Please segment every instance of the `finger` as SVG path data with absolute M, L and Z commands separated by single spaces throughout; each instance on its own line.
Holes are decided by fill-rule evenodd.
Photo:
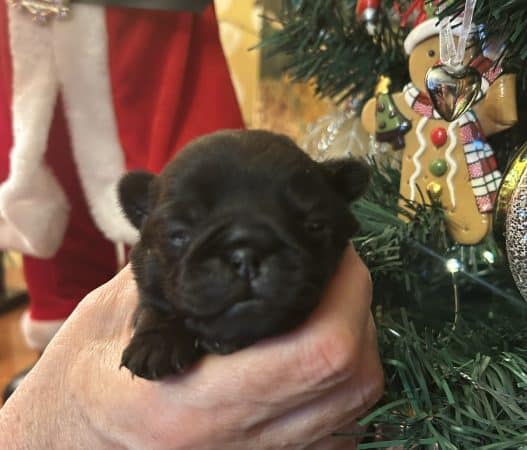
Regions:
M 312 321 L 324 320 L 327 315 L 332 316 L 334 308 L 346 313 L 346 318 L 351 326 L 356 326 L 363 323 L 363 319 L 369 311 L 371 306 L 371 291 L 372 287 L 370 274 L 366 266 L 357 253 L 353 245 L 349 245 L 344 253 L 339 266 L 336 272 L 328 286 L 324 295 L 323 300 L 310 319 Z M 362 289 L 365 295 L 362 302 L 349 302 L 349 297 L 345 297 L 346 294 L 353 293 L 355 289 Z
M 244 436 L 247 442 L 255 442 L 250 448 L 261 449 L 298 448 L 299 445 L 306 446 L 306 436 L 309 443 L 325 437 L 336 429 L 361 415 L 375 403 L 382 393 L 383 375 L 376 344 L 376 335 L 372 318 L 370 317 L 369 338 L 365 340 L 363 349 L 356 362 L 361 369 L 350 379 L 324 392 L 309 392 L 301 399 L 296 398 L 287 404 L 287 398 L 281 403 L 270 403 L 264 396 L 256 401 L 243 401 L 246 397 L 243 383 L 233 397 L 234 402 L 229 404 L 228 399 L 218 399 L 218 393 L 204 396 L 198 385 L 188 386 L 177 384 L 184 389 L 179 392 L 178 402 L 171 408 L 190 408 L 194 413 L 188 418 L 193 424 L 188 433 L 195 433 L 196 443 L 200 437 L 207 432 L 229 441 L 224 434 L 234 430 L 235 435 Z M 221 416 L 215 416 L 214 423 L 202 423 L 202 419 L 212 416 L 218 408 L 218 400 L 222 412 Z M 181 429 L 169 422 L 161 424 L 163 429 Z M 152 404 L 162 404 L 162 397 L 157 397 Z M 189 399 L 185 394 L 190 392 L 193 397 Z M 167 390 L 162 393 L 167 396 Z M 165 408 L 171 407 L 168 403 Z M 157 416 L 156 421 L 161 421 Z
M 306 437 L 311 439 L 308 443 L 322 439 L 362 415 L 376 403 L 382 394 L 384 383 L 381 363 L 378 354 L 374 345 L 368 345 L 358 362 L 361 368 L 354 377 L 313 401 L 286 414 L 254 428 L 253 432 L 260 441 L 277 445 L 277 448 L 285 442 L 292 446 L 296 445 L 305 444 Z M 279 436 L 280 442 L 272 441 Z

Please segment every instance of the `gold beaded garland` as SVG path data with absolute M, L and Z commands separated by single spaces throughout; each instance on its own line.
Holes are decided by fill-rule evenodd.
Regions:
M 495 211 L 495 232 L 497 240 L 505 247 L 511 273 L 522 296 L 527 300 L 527 169 L 527 144 L 524 144 L 508 168 L 499 191 Z

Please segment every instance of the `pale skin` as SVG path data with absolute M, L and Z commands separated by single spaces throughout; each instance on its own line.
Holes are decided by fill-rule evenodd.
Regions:
M 330 437 L 331 432 L 356 430 L 355 421 L 377 402 L 383 391 L 383 373 L 378 353 L 375 326 L 370 310 L 371 283 L 368 271 L 353 249 L 349 247 L 319 306 L 305 324 L 288 334 L 262 341 L 245 349 L 226 356 L 208 355 L 187 373 L 157 383 L 134 377 L 125 369 L 119 370 L 120 357 L 131 336 L 131 317 L 138 297 L 130 268 L 125 268 L 113 279 L 86 297 L 52 341 L 33 370 L 0 412 L 0 449 L 182 449 L 219 450 L 275 449 L 350 450 L 355 448 L 356 437 Z

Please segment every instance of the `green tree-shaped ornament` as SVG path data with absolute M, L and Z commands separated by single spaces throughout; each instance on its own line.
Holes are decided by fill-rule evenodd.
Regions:
M 405 146 L 404 136 L 411 128 L 411 123 L 398 109 L 392 99 L 389 89 L 391 82 L 390 77 L 381 76 L 375 92 L 376 96 L 376 141 L 390 143 L 395 150 L 402 150 Z

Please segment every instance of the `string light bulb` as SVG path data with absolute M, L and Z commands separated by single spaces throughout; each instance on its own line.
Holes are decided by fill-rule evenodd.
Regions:
M 487 250 L 485 250 L 482 255 L 485 260 L 490 264 L 494 264 L 495 262 L 495 256 L 491 251 Z
M 461 263 L 458 259 L 454 258 L 451 258 L 446 261 L 445 265 L 448 272 L 452 273 L 452 274 L 456 273 L 460 271 L 462 267 Z

